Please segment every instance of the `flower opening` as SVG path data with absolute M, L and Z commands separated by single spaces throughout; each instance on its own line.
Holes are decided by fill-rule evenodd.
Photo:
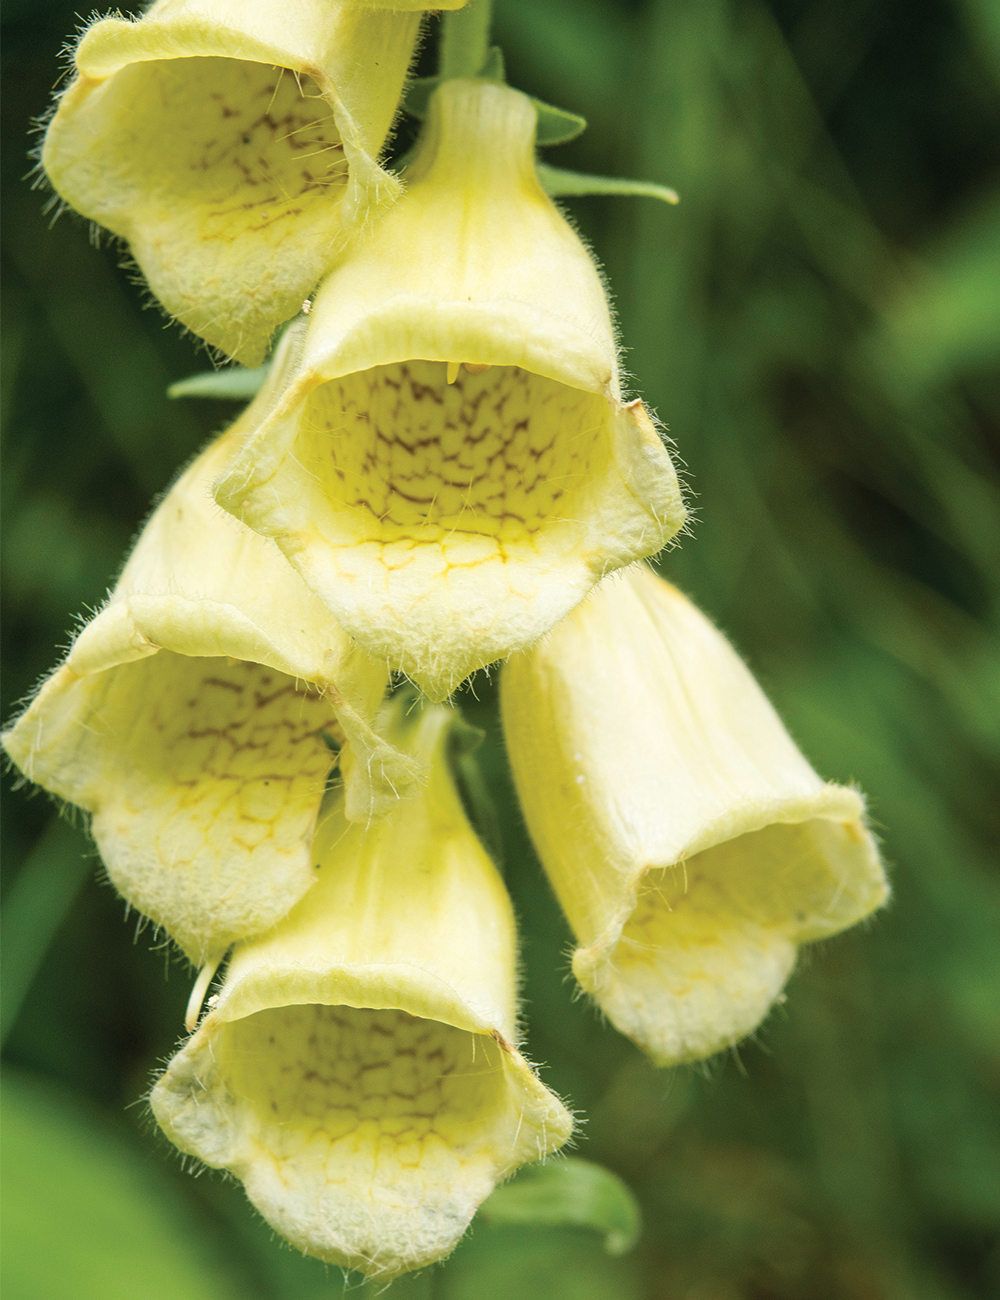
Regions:
M 439 706 L 407 718 L 408 700 L 396 697 L 387 734 L 430 771 L 425 788 L 367 830 L 345 821 L 340 793 L 332 794 L 316 838 L 319 883 L 273 932 L 236 949 L 216 1004 L 155 1087 L 151 1100 L 158 1121 L 180 1149 L 240 1176 L 253 1203 L 282 1234 L 309 1254 L 370 1274 L 390 1275 L 427 1264 L 451 1251 L 495 1183 L 519 1165 L 557 1149 L 570 1135 L 572 1118 L 544 1087 L 515 1047 L 515 941 L 512 911 L 498 873 L 468 825 L 445 761 L 445 745 L 454 714 Z
M 247 0 L 158 0 L 139 21 L 106 18 L 87 29 L 74 52 L 77 77 L 63 94 L 43 144 L 42 163 L 58 193 L 80 212 L 126 239 L 151 288 L 169 312 L 209 342 L 251 366 L 261 362 L 274 327 L 290 317 L 343 250 L 356 226 L 399 194 L 398 182 L 375 162 L 391 124 L 419 30 L 420 14 L 332 0 L 310 0 L 285 9 Z
M 798 750 L 750 674 L 720 633 L 678 591 L 643 567 L 606 582 L 529 654 L 511 659 L 501 679 L 504 728 L 518 792 L 536 847 L 580 944 L 572 962 L 575 975 L 617 1026 L 663 1064 L 706 1057 L 753 1031 L 776 998 L 793 968 L 798 945 L 844 930 L 883 904 L 889 892 L 874 840 L 864 823 L 864 801 L 855 790 L 822 782 Z
M 437 90 L 405 198 L 326 282 L 313 307 L 299 371 L 282 402 L 248 440 L 218 485 L 218 502 L 251 527 L 273 538 L 346 630 L 438 699 L 475 669 L 535 640 L 577 602 L 606 571 L 658 550 L 680 527 L 684 514 L 670 458 L 641 404 L 620 401 L 613 333 L 601 279 L 584 247 L 540 188 L 534 169 L 535 110 L 527 96 L 494 83 L 454 80 Z
M 314 882 L 310 843 L 321 800 L 341 746 L 352 756 L 344 765 L 348 815 L 366 823 L 395 801 L 415 775 L 411 764 L 372 729 L 389 678 L 384 667 L 358 650 L 272 545 L 216 508 L 209 487 L 241 436 L 242 421 L 208 448 L 179 479 L 147 524 L 108 603 L 77 637 L 65 661 L 2 739 L 7 751 L 28 778 L 92 813 L 92 831 L 112 881 L 134 906 L 166 929 L 198 964 L 217 959 L 233 941 L 272 926 Z M 282 345 L 271 380 L 242 420 L 273 402 L 295 335 Z

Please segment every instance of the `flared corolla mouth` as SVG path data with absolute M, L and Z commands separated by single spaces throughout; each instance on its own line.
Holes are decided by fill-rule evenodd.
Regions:
M 842 821 L 820 816 L 794 823 L 775 822 L 713 846 L 671 866 L 651 868 L 642 877 L 634 907 L 615 945 L 595 962 L 593 950 L 581 950 L 574 964 L 582 983 L 596 994 L 612 1021 L 661 1063 L 700 1059 L 739 1040 L 757 1026 L 779 994 L 794 966 L 798 945 L 841 931 L 882 904 L 888 892 L 873 843 L 859 819 Z
M 656 431 L 639 404 L 623 407 L 602 384 L 583 385 L 502 360 L 504 351 L 466 348 L 440 359 L 397 360 L 327 377 L 309 365 L 308 352 L 282 403 L 245 444 L 215 488 L 217 502 L 258 532 L 271 536 L 338 621 L 370 653 L 411 676 L 433 698 L 442 699 L 473 670 L 532 642 L 578 602 L 603 571 L 660 549 L 684 519 L 676 477 Z
M 174 1063 L 153 1094 L 157 1116 L 183 1149 L 239 1174 L 259 1211 L 294 1243 L 307 1244 L 311 1254 L 367 1273 L 389 1275 L 439 1259 L 457 1243 L 482 1199 L 512 1166 L 548 1150 L 506 1063 L 512 1049 L 488 1034 L 472 1032 L 396 1009 L 371 1009 L 340 1005 L 301 1004 L 271 1008 L 218 1026 L 188 1063 L 203 1084 L 201 1093 L 186 1090 L 187 1071 Z M 207 1112 L 222 1118 L 226 1149 L 202 1147 Z M 538 1152 L 524 1150 L 525 1142 L 537 1142 Z
M 538 530 L 578 516 L 580 490 L 605 469 L 611 453 L 607 402 L 600 396 L 514 366 L 415 360 L 376 367 L 328 381 L 314 389 L 303 405 L 293 455 L 314 478 L 331 509 L 342 514 L 342 527 L 359 539 L 408 548 L 434 544 L 447 564 L 461 564 L 503 555 L 505 546 L 531 545 Z
M 231 243 L 242 236 L 294 223 L 296 228 L 313 213 L 328 209 L 347 183 L 347 161 L 333 109 L 310 76 L 266 63 L 216 56 L 195 56 L 135 61 L 123 67 L 91 93 L 86 116 L 129 121 L 129 132 L 120 132 L 103 147 L 115 181 L 94 189 L 81 210 L 130 236 L 169 194 L 168 216 L 177 223 L 197 221 L 199 240 Z M 61 188 L 72 188 L 72 171 L 65 177 L 60 162 L 61 132 L 47 145 L 48 163 L 58 174 Z
M 198 657 L 162 651 L 79 678 L 68 668 L 53 680 L 41 702 L 49 707 L 7 733 L 8 750 L 29 774 L 44 774 L 52 787 L 93 814 L 92 833 L 112 881 L 138 909 L 164 927 L 197 964 L 217 958 L 236 940 L 272 927 L 314 882 L 309 840 L 344 734 L 329 699 L 299 680 L 259 664 L 220 657 Z
M 294 315 L 343 239 L 343 198 L 348 192 L 350 167 L 333 105 L 315 80 L 302 72 L 265 62 L 197 53 L 197 48 L 181 56 L 128 62 L 99 84 L 83 79 L 71 86 L 47 134 L 42 161 L 58 192 L 79 211 L 127 240 L 154 293 L 171 313 L 213 344 L 254 366 L 261 360 L 274 327 Z
M 560 315 L 557 302 L 549 309 L 504 297 L 458 299 L 436 298 L 427 293 L 390 292 L 382 303 L 373 304 L 364 294 L 365 285 L 342 273 L 325 288 L 315 306 L 311 332 L 303 352 L 302 369 L 313 384 L 382 366 L 419 360 L 514 367 L 613 399 L 618 395 L 615 352 L 595 321 L 593 335 Z

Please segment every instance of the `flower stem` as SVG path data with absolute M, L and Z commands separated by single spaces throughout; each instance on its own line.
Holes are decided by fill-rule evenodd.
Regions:
M 185 1028 L 190 1034 L 196 1028 L 207 992 L 213 978 L 220 964 L 221 957 L 207 962 L 200 970 L 192 990 L 187 1006 L 185 1018 Z
M 439 65 L 439 74 L 442 78 L 475 77 L 483 67 L 489 51 L 489 40 L 491 21 L 492 0 L 469 0 L 465 7 L 459 10 L 446 13 L 443 18 Z

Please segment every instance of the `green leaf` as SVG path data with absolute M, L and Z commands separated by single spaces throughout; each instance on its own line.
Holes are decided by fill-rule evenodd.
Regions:
M 3 1294 L 20 1300 L 71 1297 L 75 1300 L 213 1300 L 234 1300 L 243 1290 L 237 1281 L 228 1281 L 208 1230 L 180 1198 L 166 1176 L 121 1132 L 87 1113 L 40 1080 L 4 1074 L 4 1178 L 7 1190 L 4 1209 Z
M 247 401 L 256 396 L 266 379 L 270 366 L 269 362 L 255 369 L 247 369 L 239 366 L 197 374 L 171 384 L 167 389 L 167 396 L 174 399 L 184 397 Z
M 614 1255 L 624 1254 L 635 1245 L 641 1230 L 641 1212 L 633 1194 L 622 1180 L 602 1166 L 578 1158 L 564 1158 L 528 1167 L 510 1182 L 496 1189 L 480 1208 L 479 1215 L 484 1222 L 491 1224 L 571 1225 L 590 1228 L 602 1234 L 606 1251 Z
M 911 274 L 906 289 L 884 309 L 882 327 L 869 342 L 869 355 L 887 382 L 916 396 L 959 377 L 995 367 L 1000 346 L 1000 190 L 995 190 L 953 226 L 948 238 L 927 254 L 925 266 Z
M 467 1234 L 455 1254 L 434 1277 L 433 1300 L 575 1300 L 641 1300 L 651 1293 L 642 1283 L 634 1257 L 609 1257 L 597 1236 L 581 1227 L 525 1227 L 521 1225 L 499 1225 Z M 389 1295 L 394 1300 L 397 1282 Z
M 552 197 L 588 195 L 627 195 L 651 197 L 672 204 L 679 203 L 679 197 L 673 189 L 656 183 L 622 178 L 596 176 L 552 167 L 539 161 L 537 168 L 539 179 L 544 189 Z
M 992 60 L 995 73 L 1000 73 L 1000 8 L 994 0 L 964 0 L 963 7 L 966 13 L 966 20 L 974 27 L 976 52 L 988 55 Z
M 0 1043 L 5 1040 L 16 1019 L 23 1001 L 59 927 L 92 865 L 93 855 L 79 830 L 56 815 L 39 838 L 13 883 L 5 900 L 0 928 Z
M 532 102 L 537 110 L 538 118 L 536 132 L 536 143 L 541 146 L 565 143 L 579 136 L 587 127 L 586 119 L 578 114 L 547 104 L 533 97 Z

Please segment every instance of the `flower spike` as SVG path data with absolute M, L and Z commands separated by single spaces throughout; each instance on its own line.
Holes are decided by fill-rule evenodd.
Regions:
M 586 249 L 538 184 L 534 161 L 535 109 L 527 96 L 497 83 L 463 79 L 445 81 L 435 93 L 404 198 L 328 279 L 312 307 L 301 366 L 281 404 L 247 441 L 218 485 L 217 501 L 251 527 L 273 538 L 347 631 L 439 700 L 475 669 L 537 640 L 608 571 L 659 550 L 680 527 L 685 516 L 671 459 L 640 402 L 621 402 L 613 328 L 601 279 Z
M 413 765 L 371 727 L 388 681 L 385 667 L 363 654 L 338 627 L 272 545 L 218 510 L 208 487 L 239 442 L 244 424 L 272 402 L 295 344 L 292 330 L 279 354 L 271 379 L 246 415 L 191 465 L 150 518 L 109 602 L 77 637 L 64 664 L 47 680 L 27 710 L 2 738 L 8 753 L 28 778 L 92 813 L 93 834 L 112 881 L 135 908 L 159 922 L 199 966 L 220 956 L 233 941 L 271 927 L 315 880 L 309 840 L 337 750 L 345 741 L 351 753 L 346 791 L 349 816 L 366 822 L 392 804 L 414 776 Z
M 395 697 L 387 734 L 430 771 L 427 786 L 367 831 L 345 821 L 340 793 L 333 795 L 316 836 L 319 883 L 273 932 L 235 949 L 219 999 L 152 1091 L 152 1105 L 159 1124 L 181 1150 L 240 1177 L 251 1200 L 269 1222 L 298 1248 L 331 1262 L 385 1278 L 448 1255 L 498 1179 L 560 1147 L 572 1133 L 572 1118 L 515 1048 L 515 923 L 503 882 L 467 822 L 444 755 L 454 712 L 438 705 L 407 715 L 410 699 Z
M 619 1029 L 664 1065 L 707 1057 L 754 1030 L 792 973 L 798 945 L 838 933 L 884 904 L 889 889 L 858 791 L 822 782 L 796 747 L 748 670 L 718 631 L 681 593 L 643 566 L 604 583 L 532 652 L 511 659 L 502 672 L 502 706 L 505 736 L 521 804 L 540 858 L 580 943 L 572 961 L 575 975 Z
M 43 143 L 42 164 L 58 194 L 79 212 L 126 239 L 152 290 L 170 313 L 207 341 L 251 367 L 260 364 L 274 328 L 294 315 L 358 228 L 399 195 L 399 182 L 376 162 L 393 120 L 418 35 L 420 13 L 340 0 L 303 0 L 284 6 L 259 0 L 157 0 L 139 21 L 107 17 L 85 31 L 74 54 L 76 77 L 61 97 Z

